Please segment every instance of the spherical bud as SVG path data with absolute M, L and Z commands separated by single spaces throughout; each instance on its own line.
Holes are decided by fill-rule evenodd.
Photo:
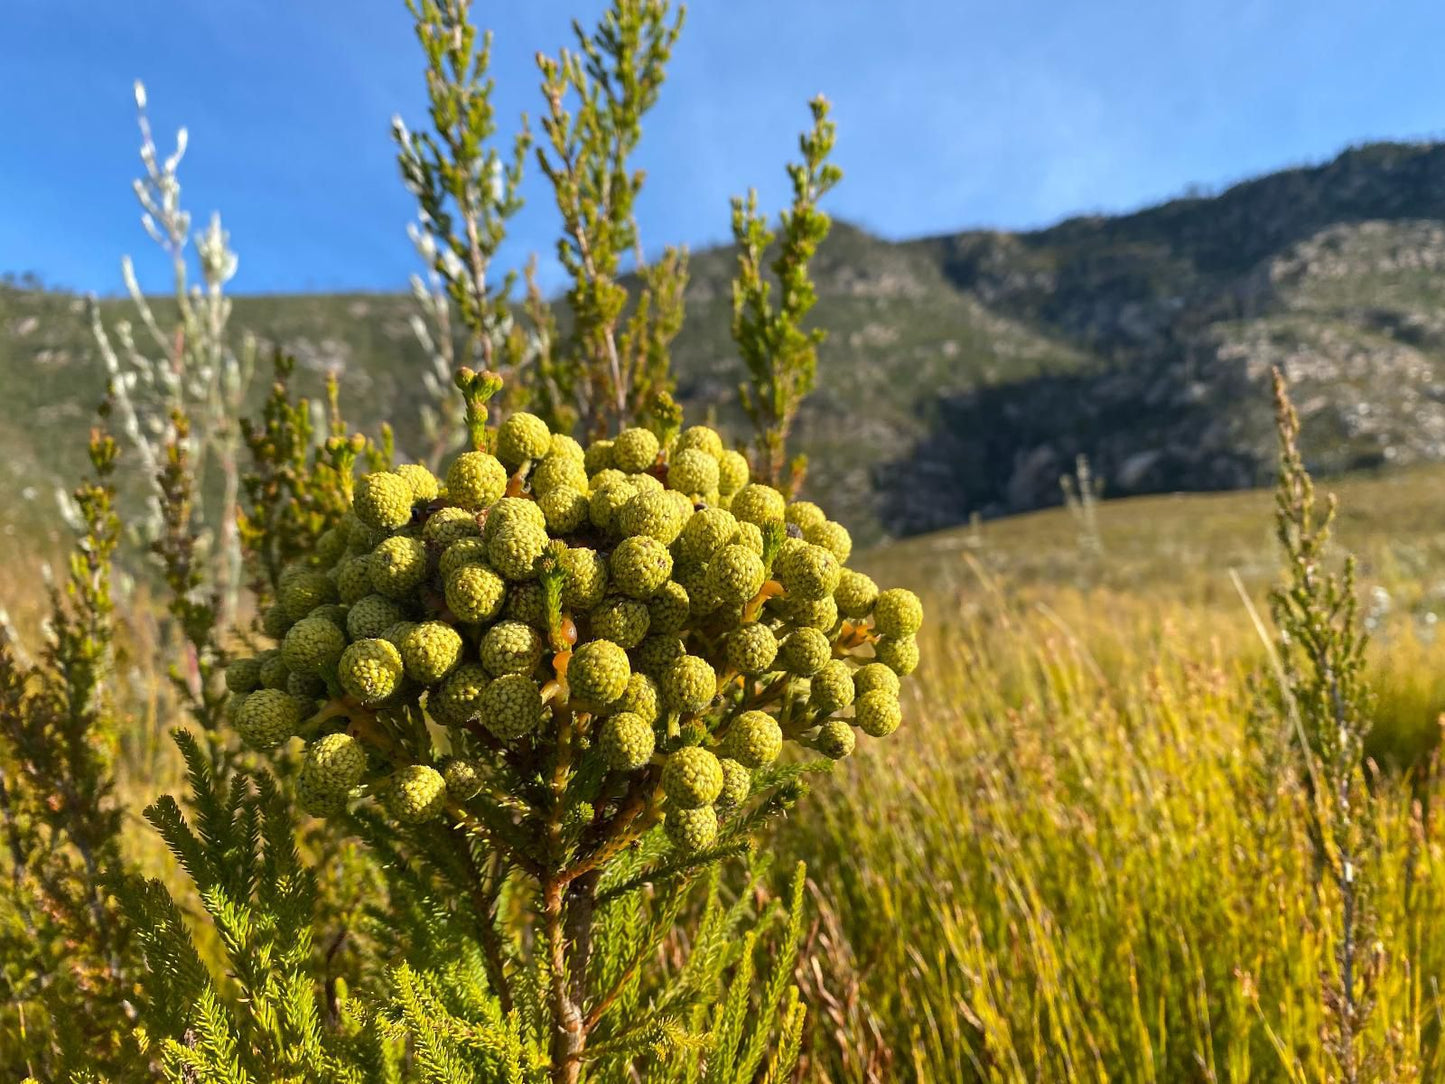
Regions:
M 420 824 L 437 818 L 443 813 L 447 799 L 446 783 L 442 775 L 434 768 L 424 765 L 410 765 L 399 769 L 393 774 L 385 790 L 385 803 L 389 812 L 396 820 L 405 824 Z
M 782 521 L 785 515 L 786 503 L 781 493 L 769 486 L 758 483 L 752 483 L 743 487 L 734 497 L 730 506 L 731 512 L 738 520 L 753 523 L 761 526 L 767 523 Z
M 404 464 L 394 468 L 394 473 L 406 481 L 412 492 L 414 502 L 427 502 L 437 499 L 440 491 L 438 480 L 427 467 L 419 464 Z
M 392 472 L 375 472 L 362 476 L 356 483 L 354 489 L 354 512 L 362 523 L 375 530 L 393 530 L 409 523 L 414 496 L 412 488 L 404 478 Z
M 671 809 L 666 814 L 664 828 L 667 837 L 681 853 L 690 854 L 706 849 L 717 839 L 718 823 L 716 812 L 711 806 L 692 809 Z
M 387 628 L 406 617 L 404 609 L 397 603 L 380 595 L 372 594 L 358 601 L 348 611 L 346 619 L 346 633 L 352 641 L 379 637 Z
M 482 782 L 480 770 L 474 762 L 463 758 L 451 758 L 445 763 L 442 773 L 448 796 L 453 801 L 460 803 L 466 802 L 476 795 L 481 788 Z
M 348 559 L 338 566 L 334 579 L 340 602 L 349 606 L 374 592 L 370 574 L 370 553 Z
M 652 678 L 641 672 L 633 672 L 629 678 L 626 688 L 621 696 L 608 706 L 608 710 L 615 713 L 627 712 L 639 716 L 650 725 L 658 719 L 660 694 L 656 683 Z
M 728 546 L 722 548 L 711 561 L 708 568 L 707 591 L 717 605 L 733 605 L 745 603 L 754 598 L 763 585 L 765 573 L 761 558 L 743 546 Z
M 804 531 L 809 527 L 826 522 L 827 518 L 825 513 L 817 504 L 807 501 L 794 501 L 787 505 L 784 518 L 786 524 L 797 527 L 800 531 Z
M 403 672 L 402 656 L 396 646 L 385 639 L 371 638 L 359 640 L 349 645 L 343 653 L 337 667 L 337 678 L 342 687 L 348 694 L 364 704 L 372 705 L 382 702 L 394 693 L 402 680 Z
M 330 621 L 320 618 L 307 617 L 297 623 L 288 631 L 282 645 L 282 656 L 291 671 L 312 675 L 320 674 L 334 667 L 347 645 L 346 635 Z
M 726 656 L 729 667 L 741 673 L 752 675 L 763 673 L 772 668 L 778 652 L 778 643 L 774 634 L 767 626 L 760 623 L 752 623 L 738 628 L 729 635 L 726 642 Z
M 706 660 L 697 656 L 685 655 L 673 662 L 664 672 L 660 680 L 660 686 L 664 702 L 669 710 L 685 715 L 701 712 L 717 694 L 717 679 L 716 674 Z
M 539 499 L 560 487 L 566 487 L 583 494 L 587 493 L 590 488 L 588 475 L 581 461 L 571 457 L 552 454 L 542 460 L 533 471 L 529 480 L 532 491 Z
M 349 536 L 349 528 L 333 527 L 322 533 L 318 538 L 316 544 L 316 553 L 321 562 L 326 566 L 334 565 L 344 554 Z
M 427 621 L 416 625 L 402 637 L 401 652 L 406 675 L 421 684 L 430 685 L 440 682 L 459 662 L 463 644 L 460 635 L 450 626 L 438 621 Z
M 390 643 L 400 651 L 403 638 L 416 626 L 416 622 L 405 620 L 396 623 L 389 627 L 381 634 L 380 638 Z
M 821 726 L 813 743 L 815 748 L 824 756 L 835 761 L 845 758 L 853 753 L 856 743 L 856 736 L 851 726 L 843 720 L 831 720 Z
M 666 546 L 677 538 L 686 522 L 677 514 L 678 508 L 665 493 L 651 492 L 639 492 L 618 509 L 613 520 L 613 530 L 622 537 L 647 536 L 658 540 Z
M 329 790 L 303 773 L 297 777 L 297 794 L 298 804 L 303 812 L 313 817 L 330 818 L 338 816 L 346 811 L 348 797 L 346 791 Z
M 418 540 L 403 536 L 394 536 L 383 541 L 373 552 L 370 559 L 370 577 L 376 591 L 392 599 L 404 600 L 423 582 L 427 572 L 427 556 L 425 546 Z
M 790 598 L 812 601 L 821 599 L 831 594 L 838 585 L 841 574 L 841 566 L 831 551 L 815 545 L 805 545 L 800 548 L 781 554 L 774 568 L 774 573 Z
M 697 746 L 686 746 L 668 755 L 661 777 L 663 791 L 672 807 L 687 809 L 713 805 L 723 787 L 723 773 L 717 757 L 712 752 Z
M 719 469 L 717 459 L 703 451 L 690 449 L 674 453 L 670 459 L 667 482 L 668 488 L 690 495 L 701 495 L 717 491 L 719 482 Z
M 650 469 L 656 462 L 660 449 L 657 437 L 649 430 L 637 427 L 624 429 L 613 442 L 611 452 L 613 466 L 627 473 L 639 473 Z
M 491 566 L 506 579 L 514 581 L 528 580 L 535 577 L 537 560 L 545 550 L 550 540 L 545 528 L 527 523 L 518 522 L 501 530 L 488 542 L 488 555 Z
M 457 569 L 469 564 L 484 564 L 486 557 L 486 544 L 479 536 L 461 538 L 446 546 L 438 562 L 438 571 L 443 580 Z
M 636 495 L 637 491 L 631 481 L 624 478 L 616 481 L 607 481 L 599 486 L 594 483 L 589 499 L 589 518 L 594 527 L 604 531 L 612 530 L 617 512 Z
M 722 809 L 732 809 L 744 803 L 751 793 L 751 772 L 739 762 L 730 758 L 723 758 L 719 760 L 723 778 L 723 784 L 715 803 L 716 807 Z
M 914 636 L 920 630 L 923 620 L 923 608 L 918 596 L 912 591 L 901 588 L 891 588 L 878 595 L 873 610 L 874 627 L 878 633 L 895 639 Z
M 321 677 L 314 674 L 302 672 L 293 672 L 288 675 L 285 690 L 293 696 L 306 701 L 319 701 L 325 697 L 327 690 L 326 681 Z
M 481 529 L 477 522 L 476 513 L 466 508 L 447 506 L 438 509 L 427 518 L 422 528 L 422 540 L 444 551 L 459 541 L 480 536 Z
M 268 751 L 282 744 L 295 734 L 303 721 L 313 710 L 313 705 L 278 689 L 262 689 L 248 695 L 237 716 L 237 729 L 246 744 L 257 751 Z
M 586 448 L 584 455 L 584 465 L 588 475 L 595 475 L 605 470 L 614 468 L 613 451 L 613 441 L 604 439 L 594 442 Z
M 649 616 L 649 624 L 648 631 L 652 633 L 674 633 L 683 628 L 687 621 L 690 611 L 690 600 L 686 589 L 678 583 L 669 579 L 646 603 Z
M 855 692 L 851 669 L 844 660 L 836 659 L 829 662 L 811 678 L 810 706 L 825 715 L 833 714 L 853 703 Z
M 514 741 L 532 732 L 541 722 L 543 703 L 539 688 L 531 678 L 520 674 L 509 674 L 492 681 L 480 696 L 479 717 L 482 725 L 498 739 L 504 741 Z
M 609 768 L 618 771 L 634 771 L 647 765 L 654 751 L 655 738 L 652 726 L 639 715 L 629 712 L 620 712 L 609 716 L 602 722 L 597 741 L 598 753 Z
M 389 529 L 374 528 L 364 523 L 353 513 L 348 513 L 347 527 L 348 531 L 348 551 L 359 553 L 371 550 L 385 537 L 389 534 Z
M 761 557 L 764 552 L 764 542 L 761 529 L 757 524 L 743 522 L 738 524 L 737 530 L 729 540 L 729 544 L 739 545 L 743 546 Z
M 306 619 L 319 619 L 328 621 L 344 632 L 349 611 L 347 606 L 336 603 L 328 603 L 317 607 L 306 615 Z
M 427 695 L 427 710 L 438 724 L 448 726 L 459 726 L 477 717 L 480 711 L 481 698 L 490 681 L 490 677 L 481 664 L 468 662 L 458 665 L 439 686 L 432 689 Z
M 687 522 L 678 540 L 678 556 L 687 561 L 704 562 L 711 560 L 714 554 L 728 543 L 737 532 L 738 522 L 731 512 L 718 508 L 705 508 L 696 512 Z
M 580 646 L 574 653 L 567 667 L 567 679 L 572 699 L 600 707 L 610 704 L 619 698 L 626 689 L 631 673 L 631 666 L 625 649 L 608 640 L 594 640 Z
M 301 770 L 302 777 L 308 779 L 315 789 L 343 795 L 361 782 L 367 767 L 367 752 L 355 738 L 345 733 L 333 733 L 322 737 L 307 746 Z
M 825 522 L 807 527 L 804 531 L 804 539 L 811 544 L 823 547 L 831 552 L 840 563 L 846 563 L 852 553 L 852 539 L 848 531 L 840 524 L 830 521 Z
M 575 613 L 591 609 L 601 601 L 605 594 L 607 583 L 607 561 L 595 551 L 584 547 L 574 547 L 565 551 L 558 560 L 564 575 L 562 590 L 562 605 Z
M 853 677 L 856 697 L 861 698 L 871 692 L 881 690 L 886 692 L 895 699 L 899 696 L 901 685 L 898 675 L 892 670 L 881 663 L 874 662 L 863 665 L 855 671 Z
M 854 705 L 855 722 L 864 733 L 875 738 L 885 737 L 897 730 L 902 720 L 901 707 L 896 695 L 885 689 L 876 689 L 859 696 Z
M 560 485 L 541 495 L 538 504 L 544 516 L 547 530 L 555 535 L 566 535 L 578 531 L 588 522 L 590 515 L 590 503 L 581 491 L 569 485 Z
M 279 601 L 289 621 L 293 623 L 302 619 L 318 606 L 338 601 L 337 587 L 325 573 L 317 571 L 307 571 L 294 576 L 279 592 Z
M 790 673 L 802 676 L 810 676 L 820 670 L 831 659 L 831 646 L 826 635 L 817 629 L 805 627 L 797 629 L 787 635 L 780 644 L 777 661 L 781 667 Z
M 686 451 L 701 451 L 716 462 L 724 453 L 724 446 L 722 438 L 716 430 L 701 424 L 684 429 L 678 436 L 672 448 L 673 456 Z
M 758 769 L 775 762 L 782 750 L 783 734 L 777 721 L 767 713 L 757 710 L 749 710 L 736 717 L 729 726 L 722 748 L 723 754 L 750 769 Z
M 445 579 L 445 597 L 447 607 L 459 622 L 480 623 L 493 620 L 501 610 L 506 594 L 506 586 L 502 578 L 484 564 L 463 564 L 451 572 Z
M 838 623 L 838 608 L 832 596 L 826 596 L 820 600 L 808 601 L 781 599 L 783 605 L 780 612 L 784 614 L 789 623 L 797 627 L 813 627 L 825 632 L 831 631 Z
M 247 693 L 261 686 L 261 660 L 257 658 L 243 658 L 235 660 L 228 665 L 225 672 L 225 679 L 228 690 L 234 693 Z
M 676 635 L 663 634 L 647 636 L 632 653 L 635 669 L 659 681 L 672 663 L 687 653 L 682 642 Z
M 549 455 L 572 459 L 581 464 L 585 462 L 585 451 L 579 442 L 567 434 L 553 434 L 551 438 Z
M 726 497 L 735 495 L 747 486 L 750 476 L 750 470 L 747 458 L 737 451 L 727 450 L 719 457 L 719 493 Z
M 291 672 L 284 659 L 279 651 L 272 651 L 262 654 L 259 674 L 262 687 L 274 690 L 285 690 Z
M 497 456 L 505 466 L 514 470 L 527 460 L 542 459 L 551 449 L 552 436 L 545 422 L 539 416 L 519 411 L 507 418 L 500 426 L 497 433 Z
M 879 593 L 876 583 L 866 575 L 849 569 L 844 569 L 834 593 L 834 599 L 838 609 L 844 616 L 855 619 L 865 618 L 872 610 Z
M 614 468 L 609 467 L 591 476 L 589 483 L 589 494 L 595 493 L 607 485 L 614 483 L 623 483 L 632 488 L 633 493 L 637 491 L 632 483 L 632 476 Z
M 447 498 L 466 509 L 478 511 L 495 503 L 505 492 L 509 478 L 507 470 L 497 458 L 485 452 L 472 451 L 462 453 L 453 460 L 446 477 Z
M 503 497 L 488 510 L 482 532 L 482 539 L 489 544 L 498 534 L 515 526 L 524 525 L 542 530 L 546 529 L 545 515 L 535 501 L 524 497 Z
M 535 582 L 513 584 L 508 590 L 502 612 L 504 617 L 525 624 L 542 631 L 547 629 L 545 593 L 541 585 Z
M 910 636 L 897 638 L 882 636 L 875 644 L 875 657 L 899 676 L 907 676 L 915 670 L 919 662 L 919 651 L 915 637 Z
M 681 585 L 689 597 L 689 616 L 696 617 L 709 613 L 712 608 L 708 591 L 708 566 L 707 562 L 680 559 L 673 566 L 672 581 Z
M 648 605 L 634 599 L 616 597 L 605 601 L 591 613 L 591 633 L 594 638 L 611 641 L 626 649 L 636 647 L 648 633 L 650 621 Z
M 668 579 L 672 571 L 672 558 L 666 546 L 656 539 L 644 535 L 625 539 L 614 550 L 609 561 L 609 578 L 613 589 L 635 598 L 646 599 L 655 594 Z
M 494 677 L 509 674 L 528 674 L 536 667 L 541 658 L 543 645 L 540 635 L 534 628 L 520 622 L 507 620 L 498 622 L 489 629 L 482 640 L 479 653 L 482 664 Z

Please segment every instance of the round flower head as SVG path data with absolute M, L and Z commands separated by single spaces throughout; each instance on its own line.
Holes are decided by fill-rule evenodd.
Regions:
M 899 695 L 901 685 L 898 675 L 888 667 L 881 663 L 874 662 L 863 665 L 855 671 L 853 677 L 856 696 L 860 698 L 871 692 L 879 690 L 885 691 L 895 698 Z
M 505 492 L 508 480 L 508 471 L 497 458 L 485 452 L 471 451 L 462 453 L 453 460 L 446 477 L 446 491 L 449 500 L 467 509 L 478 511 L 496 502 Z
M 655 594 L 668 579 L 672 571 L 672 558 L 666 546 L 656 539 L 644 535 L 625 539 L 614 550 L 609 562 L 609 578 L 614 589 L 633 598 L 646 599 Z
M 879 592 L 876 583 L 866 575 L 849 569 L 843 569 L 837 586 L 834 591 L 834 599 L 838 609 L 844 616 L 855 619 L 864 618 L 871 613 Z
M 651 492 L 638 492 L 618 509 L 613 519 L 613 527 L 616 533 L 624 537 L 647 536 L 658 540 L 666 545 L 676 539 L 686 523 L 678 514 L 678 508 L 665 493 Z
M 320 674 L 334 667 L 347 645 L 346 635 L 332 622 L 323 618 L 307 617 L 293 625 L 287 633 L 282 645 L 282 656 L 291 671 L 312 675 Z
M 344 632 L 348 613 L 348 607 L 335 603 L 329 603 L 317 607 L 308 613 L 305 619 L 319 619 L 328 621 Z
M 607 583 L 607 562 L 596 551 L 583 547 L 568 548 L 558 559 L 563 573 L 562 602 L 564 608 L 576 612 L 588 610 L 597 605 L 605 595 Z
M 582 491 L 569 485 L 561 485 L 549 490 L 539 497 L 538 506 L 543 513 L 547 529 L 555 535 L 565 535 L 578 531 L 588 522 L 590 515 L 590 503 Z
M 464 508 L 452 506 L 446 506 L 435 511 L 427 519 L 422 528 L 422 540 L 444 550 L 460 540 L 477 537 L 481 532 L 474 512 Z
M 385 803 L 392 817 L 405 824 L 419 824 L 438 818 L 444 811 L 447 799 L 446 783 L 442 775 L 434 768 L 424 765 L 410 765 L 398 769 L 391 777 L 385 791 Z
M 708 591 L 708 566 L 706 562 L 681 559 L 674 564 L 672 580 L 683 587 L 689 598 L 689 611 L 692 617 L 708 613 L 712 608 Z
M 483 666 L 477 663 L 462 663 L 453 670 L 441 684 L 427 694 L 427 709 L 435 721 L 446 726 L 459 726 L 479 715 L 482 696 L 491 679 Z
M 661 777 L 663 791 L 672 807 L 686 809 L 709 806 L 716 800 L 723 786 L 723 774 L 718 759 L 712 752 L 697 746 L 685 746 L 668 755 Z
M 566 671 L 571 697 L 576 700 L 599 707 L 610 704 L 619 698 L 626 689 L 631 673 L 631 667 L 625 650 L 609 640 L 594 640 L 580 646 L 572 656 Z
M 766 625 L 754 622 L 737 628 L 726 638 L 726 657 L 729 667 L 743 674 L 760 674 L 772 668 L 778 652 L 778 642 L 774 634 Z
M 584 454 L 584 466 L 589 476 L 614 467 L 613 454 L 613 441 L 605 439 L 594 442 L 587 447 Z
M 668 492 L 661 480 L 654 475 L 649 473 L 628 474 L 627 477 L 632 484 L 636 492 L 643 493 L 665 494 Z
M 683 628 L 687 621 L 690 611 L 690 600 L 686 589 L 678 583 L 669 579 L 646 603 L 649 616 L 648 632 L 659 633 L 673 633 Z
M 280 651 L 276 649 L 265 652 L 258 656 L 260 663 L 259 675 L 261 687 L 271 689 L 285 690 L 290 671 Z
M 437 499 L 439 495 L 439 481 L 428 468 L 419 464 L 404 464 L 394 468 L 394 473 L 404 479 L 412 490 L 414 502 L 427 502 Z
M 619 771 L 633 771 L 646 766 L 654 751 L 655 738 L 652 726 L 639 715 L 629 712 L 621 712 L 608 716 L 602 723 L 598 737 L 597 746 L 600 755 L 609 768 Z
M 718 605 L 733 605 L 748 602 L 754 598 L 763 585 L 765 573 L 761 558 L 743 546 L 728 545 L 722 548 L 711 561 L 708 569 L 707 592 Z
M 853 753 L 856 743 L 856 736 L 848 723 L 842 720 L 831 720 L 821 726 L 814 741 L 815 748 L 826 757 L 833 760 L 842 760 Z
M 305 717 L 312 711 L 312 705 L 278 689 L 262 689 L 248 695 L 237 716 L 237 729 L 246 744 L 257 751 L 268 751 L 282 744 L 296 733 Z
M 804 528 L 804 539 L 811 544 L 823 547 L 833 553 L 840 563 L 846 563 L 852 553 L 852 539 L 848 531 L 838 523 L 829 521 Z
M 895 694 L 883 689 L 876 689 L 859 696 L 854 705 L 855 722 L 866 735 L 877 738 L 886 737 L 898 729 L 902 719 L 901 707 Z
M 671 450 L 674 456 L 682 452 L 695 450 L 704 453 L 715 461 L 724 454 L 724 445 L 720 434 L 709 426 L 696 425 L 684 429 L 678 436 Z
M 829 662 L 811 678 L 810 706 L 825 715 L 830 715 L 852 704 L 855 694 L 852 673 L 847 663 L 839 658 Z
M 716 674 L 706 660 L 696 656 L 685 655 L 673 662 L 663 674 L 660 684 L 664 702 L 670 710 L 686 715 L 702 711 L 713 699 L 718 691 Z
M 827 632 L 833 629 L 838 623 L 838 607 L 832 596 L 825 596 L 817 601 L 779 600 L 785 603 L 780 612 L 784 614 L 788 622 L 797 627 L 812 627 Z
M 882 635 L 895 638 L 913 637 L 920 630 L 923 620 L 923 611 L 921 602 L 916 594 L 904 588 L 893 588 L 879 593 L 873 609 L 873 618 L 876 631 Z
M 742 490 L 749 483 L 750 469 L 746 457 L 734 450 L 727 450 L 719 458 L 719 493 L 725 496 L 732 496 Z
M 527 624 L 511 620 L 498 622 L 489 629 L 481 642 L 480 657 L 483 665 L 494 677 L 509 674 L 528 674 L 536 667 L 541 658 L 543 647 L 541 638 L 536 630 Z
M 762 711 L 752 710 L 741 713 L 730 725 L 722 747 L 724 755 L 751 769 L 758 769 L 773 763 L 781 753 L 784 738 L 779 724 L 773 717 Z
M 900 676 L 906 676 L 915 670 L 919 662 L 919 651 L 915 638 L 911 636 L 898 638 L 883 636 L 875 643 L 875 654 L 878 660 Z
M 614 713 L 631 713 L 641 717 L 649 726 L 658 719 L 660 694 L 656 683 L 652 678 L 641 672 L 633 672 L 629 678 L 626 688 L 620 697 L 607 706 Z
M 261 685 L 261 660 L 257 658 L 243 658 L 235 660 L 228 665 L 225 671 L 225 679 L 228 690 L 234 693 L 244 693 L 252 691 Z
M 714 804 L 719 808 L 728 809 L 735 808 L 746 801 L 751 791 L 751 772 L 738 761 L 728 758 L 724 758 L 719 761 L 723 776 L 723 786 Z
M 613 466 L 627 473 L 639 473 L 650 469 L 656 461 L 660 448 L 657 438 L 651 431 L 643 428 L 633 427 L 624 430 L 613 442 L 611 452 Z
M 737 531 L 738 521 L 729 511 L 719 508 L 703 508 L 690 517 L 678 540 L 678 551 L 681 558 L 691 561 L 710 561 L 715 553 L 729 542 Z
M 736 531 L 729 541 L 733 544 L 744 546 L 761 557 L 764 552 L 764 543 L 760 527 L 754 523 L 740 522 Z
M 516 583 L 508 589 L 502 613 L 504 617 L 520 622 L 542 631 L 547 630 L 547 621 L 544 590 L 538 582 Z
M 682 642 L 676 635 L 653 635 L 644 639 L 634 651 L 636 668 L 643 673 L 660 681 L 662 676 L 675 661 L 687 653 Z
M 403 662 L 397 647 L 387 640 L 376 638 L 360 639 L 349 645 L 343 653 L 337 667 L 338 680 L 345 691 L 364 704 L 376 704 L 385 700 L 395 692 L 403 677 Z
M 329 818 L 338 816 L 345 812 L 347 805 L 347 793 L 326 789 L 311 778 L 303 771 L 297 778 L 297 794 L 298 804 L 302 811 L 313 817 Z
M 327 689 L 326 680 L 314 674 L 293 672 L 288 677 L 285 690 L 296 698 L 311 701 L 318 701 L 325 696 Z
M 540 690 L 532 678 L 519 674 L 508 674 L 493 680 L 481 694 L 479 701 L 479 717 L 482 725 L 498 739 L 504 741 L 514 741 L 534 731 L 541 722 L 543 706 Z
M 552 436 L 545 422 L 534 414 L 519 412 L 510 416 L 500 426 L 497 435 L 497 456 L 506 467 L 514 470 L 528 460 L 541 459 L 551 450 Z
M 785 513 L 786 503 L 781 493 L 769 486 L 757 483 L 752 483 L 743 487 L 733 498 L 730 509 L 734 516 L 741 521 L 754 523 L 760 526 L 767 523 L 783 521 Z
M 370 573 L 370 553 L 351 558 L 339 565 L 334 578 L 340 602 L 346 605 L 353 605 L 362 598 L 372 594 L 374 590 Z
M 831 646 L 825 634 L 816 629 L 806 627 L 793 630 L 780 644 L 777 661 L 779 665 L 790 673 L 806 677 L 818 672 L 831 659 Z
M 631 476 L 619 470 L 609 467 L 591 476 L 589 483 L 589 494 L 595 493 L 607 485 L 620 482 L 632 487 L 634 492 L 636 492 Z
M 476 764 L 464 758 L 451 758 L 445 763 L 442 773 L 448 796 L 451 800 L 459 803 L 468 801 L 478 793 L 482 786 L 481 774 Z
M 316 547 L 316 555 L 324 565 L 333 565 L 344 555 L 349 535 L 349 527 L 336 526 L 325 531 L 317 538 Z
M 563 434 L 553 434 L 550 443 L 550 455 L 564 458 L 571 458 L 580 464 L 585 462 L 585 452 L 581 444 L 569 435 Z
M 673 454 L 669 464 L 667 483 L 669 488 L 690 495 L 700 495 L 716 492 L 719 484 L 719 469 L 717 459 L 703 451 L 687 449 Z
M 418 540 L 401 535 L 384 540 L 370 555 L 370 576 L 376 591 L 392 599 L 404 600 L 421 584 L 427 574 L 427 556 L 425 546 Z
M 785 523 L 792 526 L 796 526 L 800 531 L 805 531 L 809 527 L 826 522 L 827 518 L 823 510 L 815 503 L 806 501 L 796 501 L 788 504 L 785 513 Z
M 518 522 L 499 531 L 488 543 L 488 557 L 493 568 L 505 578 L 512 581 L 530 580 L 536 576 L 536 562 L 545 550 L 550 540 L 544 527 L 539 527 L 533 524 Z
M 520 525 L 532 527 L 542 530 L 546 529 L 545 515 L 535 501 L 521 497 L 504 497 L 495 503 L 487 512 L 481 538 L 490 545 L 495 536 L 504 531 Z
M 468 564 L 484 564 L 486 559 L 486 545 L 480 537 L 464 537 L 447 545 L 438 560 L 438 571 L 443 580 L 458 568 Z
M 506 595 L 506 583 L 494 571 L 482 564 L 464 564 L 451 572 L 445 579 L 445 596 L 447 607 L 459 622 L 478 623 L 490 621 L 499 613 Z
M 378 637 L 390 626 L 406 617 L 404 609 L 397 603 L 380 595 L 372 594 L 358 601 L 349 609 L 346 619 L 347 636 L 353 641 Z
M 421 684 L 430 685 L 440 682 L 459 662 L 463 644 L 460 635 L 450 626 L 438 621 L 427 621 L 416 625 L 402 637 L 401 652 L 406 675 Z
M 400 651 L 403 638 L 416 626 L 416 622 L 405 620 L 393 624 L 381 634 L 380 638 L 390 643 Z
M 589 520 L 595 528 L 606 531 L 613 528 L 615 518 L 620 509 L 636 495 L 637 491 L 631 480 L 623 479 L 605 482 L 599 486 L 594 485 L 589 497 Z
M 633 599 L 617 597 L 605 601 L 591 613 L 591 634 L 598 639 L 611 641 L 626 649 L 636 647 L 649 632 L 650 616 L 648 605 Z
M 367 766 L 367 756 L 364 748 L 354 737 L 344 733 L 333 733 L 322 737 L 307 746 L 301 770 L 303 778 L 308 778 L 315 789 L 343 795 L 361 782 Z
M 393 530 L 410 522 L 414 493 L 406 479 L 393 472 L 374 472 L 363 476 L 355 483 L 353 509 L 361 523 L 375 530 Z
M 347 523 L 348 533 L 348 551 L 361 552 L 370 550 L 390 532 L 385 529 L 373 528 L 364 523 L 353 512 L 348 514 L 349 519 Z
M 539 498 L 560 487 L 566 487 L 584 493 L 590 489 L 588 475 L 580 458 L 552 453 L 545 457 L 532 472 L 529 481 L 533 493 Z
M 318 571 L 305 571 L 291 578 L 287 584 L 280 588 L 278 600 L 291 624 L 301 620 L 318 606 L 338 601 L 337 587 L 325 573 Z
M 686 854 L 694 853 L 705 849 L 715 841 L 718 831 L 718 822 L 716 812 L 711 806 L 689 809 L 676 808 L 668 810 L 664 823 L 664 830 L 669 839 L 678 850 Z
M 831 551 L 815 545 L 806 544 L 782 553 L 774 568 L 774 573 L 790 598 L 813 601 L 827 597 L 838 585 L 841 574 L 841 566 Z

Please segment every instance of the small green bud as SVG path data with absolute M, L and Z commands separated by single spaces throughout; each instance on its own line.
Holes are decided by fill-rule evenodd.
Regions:
M 722 770 L 717 757 L 712 752 L 697 746 L 688 746 L 676 750 L 668 756 L 661 777 L 663 791 L 671 805 L 685 809 L 711 805 L 721 792 L 724 780 Z
M 446 782 L 440 772 L 427 765 L 411 765 L 399 769 L 393 774 L 385 791 L 386 806 L 395 819 L 405 824 L 420 824 L 437 818 L 444 812 L 447 796 Z

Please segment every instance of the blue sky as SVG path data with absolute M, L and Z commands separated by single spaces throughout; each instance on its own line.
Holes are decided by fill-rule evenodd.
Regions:
M 1323 160 L 1354 141 L 1445 133 L 1445 81 L 1436 74 L 1445 33 L 1445 6 L 1429 0 L 893 0 L 695 0 L 661 101 L 649 117 L 638 162 L 650 175 L 639 210 L 647 249 L 678 241 L 700 246 L 727 236 L 728 198 L 754 184 L 770 209 L 787 197 L 783 163 L 793 154 L 809 96 L 823 91 L 834 101 L 844 182 L 831 199 L 831 211 L 886 237 L 900 238 L 980 226 L 1024 229 L 1083 212 L 1127 210 L 1175 195 L 1192 183 L 1211 188 L 1286 165 Z M 119 258 L 133 253 L 147 288 L 165 289 L 165 270 L 150 250 L 129 185 L 138 168 L 131 82 L 144 79 L 163 148 L 180 124 L 191 130 L 181 181 L 197 225 L 220 209 L 240 258 L 238 292 L 400 288 L 417 263 L 404 231 L 412 209 L 397 177 L 388 123 L 396 112 L 417 126 L 424 119 L 419 56 L 402 0 L 0 0 L 0 100 L 7 123 L 0 144 L 0 270 L 36 272 L 55 285 L 107 293 L 120 289 Z M 534 52 L 569 43 L 569 18 L 596 19 L 602 0 L 476 0 L 475 17 L 494 29 L 498 108 L 506 130 L 521 111 L 538 112 Z M 533 183 L 506 256 L 553 252 L 555 217 L 546 189 Z

